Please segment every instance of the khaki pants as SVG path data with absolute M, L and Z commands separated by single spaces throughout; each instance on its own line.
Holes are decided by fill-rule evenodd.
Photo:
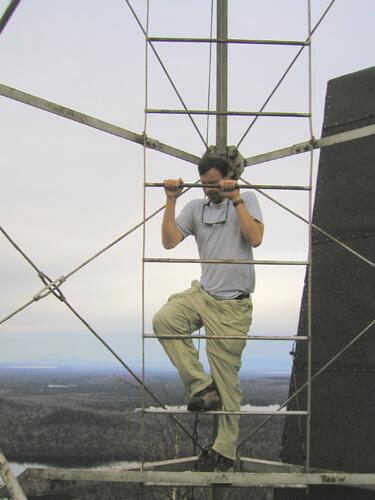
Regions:
M 179 334 L 188 335 L 204 326 L 206 335 L 213 338 L 207 339 L 206 349 L 212 376 L 206 374 L 201 363 L 198 358 L 198 353 L 191 339 L 160 339 L 161 344 L 178 371 L 190 396 L 209 386 L 213 379 L 221 396 L 223 410 L 238 411 L 242 400 L 242 394 L 239 386 L 238 373 L 241 363 L 241 355 L 246 343 L 245 339 L 230 339 L 231 335 L 239 336 L 247 334 L 251 323 L 252 315 L 252 305 L 251 298 L 238 300 L 219 300 L 212 297 L 201 288 L 198 281 L 193 281 L 190 289 L 170 296 L 167 302 L 153 318 L 154 333 L 161 335 L 175 335 Z M 239 416 L 219 416 L 218 434 L 212 449 L 231 460 L 235 458 L 239 429 Z M 214 336 L 224 336 L 228 338 L 214 340 Z

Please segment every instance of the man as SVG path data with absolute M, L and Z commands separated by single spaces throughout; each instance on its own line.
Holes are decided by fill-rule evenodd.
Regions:
M 236 264 L 202 264 L 201 282 L 193 281 L 191 289 L 172 295 L 153 319 L 154 333 L 161 335 L 188 335 L 204 326 L 206 335 L 213 338 L 207 339 L 207 354 L 212 375 L 206 374 L 198 358 L 198 353 L 191 339 L 160 339 L 161 344 L 178 371 L 190 396 L 188 411 L 207 411 L 219 409 L 238 412 L 242 398 L 238 377 L 242 352 L 246 344 L 246 339 L 230 339 L 231 336 L 246 336 L 252 320 L 252 305 L 251 296 L 255 283 L 254 265 Z M 252 248 L 261 245 L 264 230 L 261 213 L 255 194 L 250 191 L 240 194 L 240 190 L 236 188 L 236 180 L 229 178 L 229 165 L 225 159 L 204 156 L 198 166 L 201 182 L 211 186 L 203 189 L 207 198 L 191 200 L 183 209 L 179 217 L 175 217 L 176 201 L 182 190 L 182 179 L 169 179 L 164 181 L 166 196 L 166 206 L 162 223 L 162 244 L 167 249 L 172 249 L 190 235 L 194 235 L 201 259 L 224 259 L 253 260 Z M 218 434 L 212 447 L 206 448 L 200 458 L 204 470 L 230 470 L 234 463 L 239 430 L 239 416 L 228 415 L 219 417 Z M 215 336 L 226 337 L 214 341 Z

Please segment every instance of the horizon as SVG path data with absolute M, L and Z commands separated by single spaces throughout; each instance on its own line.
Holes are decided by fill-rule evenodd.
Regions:
M 81 364 L 71 363 L 60 364 L 46 361 L 33 364 L 29 364 L 17 362 L 0 363 L 0 372 L 5 372 L 11 374 L 18 374 L 22 373 L 27 374 L 49 374 L 53 373 L 76 374 L 80 373 L 93 374 L 111 374 L 115 375 L 122 374 L 128 374 L 129 377 L 132 377 L 127 370 L 119 364 L 110 364 L 99 366 L 95 364 L 83 361 Z M 275 367 L 259 367 L 256 369 L 240 369 L 240 376 L 264 375 L 279 377 L 290 377 L 291 371 L 285 370 Z M 167 368 L 163 366 L 150 366 L 145 372 L 145 380 L 149 375 L 158 374 L 179 378 L 177 371 L 172 368 Z M 143 368 L 139 365 L 135 365 L 130 368 L 140 377 Z

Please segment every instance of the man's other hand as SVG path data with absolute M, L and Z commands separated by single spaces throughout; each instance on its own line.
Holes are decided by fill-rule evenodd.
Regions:
M 221 195 L 226 198 L 228 198 L 234 201 L 240 198 L 240 191 L 238 187 L 237 186 L 237 180 L 229 179 L 223 179 L 219 181 L 220 191 Z
M 183 180 L 181 178 L 177 179 L 166 179 L 162 182 L 164 183 L 164 187 L 167 198 L 177 198 L 181 193 L 183 188 L 180 186 L 183 184 Z

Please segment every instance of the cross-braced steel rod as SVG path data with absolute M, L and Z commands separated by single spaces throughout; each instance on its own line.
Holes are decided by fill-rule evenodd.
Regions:
M 53 281 L 42 271 L 38 267 L 14 241 L 1 226 L 0 230 L 16 250 L 24 257 L 37 273 L 39 278 L 41 279 L 46 286 L 27 304 L 12 314 L 1 320 L 0 324 L 4 322 L 17 313 L 35 301 L 39 300 L 46 297 L 51 293 L 68 307 L 68 308 L 112 355 L 144 389 L 160 406 L 165 408 L 164 404 L 161 401 L 136 374 L 124 360 L 116 352 L 76 310 L 68 301 L 59 288 L 61 279 Z M 176 419 L 172 417 L 177 425 L 183 430 L 190 439 L 193 439 L 193 437 L 188 429 L 187 429 Z M 201 446 L 198 442 L 197 444 L 201 449 Z
M 285 79 L 289 72 L 296 62 L 303 51 L 306 45 L 303 45 L 299 50 L 288 66 L 279 80 L 259 110 L 259 111 L 263 111 L 266 107 L 281 85 Z M 330 4 L 327 7 L 312 30 L 310 35 L 313 35 L 320 25 L 334 4 L 335 0 L 331 0 Z M 236 147 L 238 148 L 244 140 L 254 125 L 257 121 L 259 117 L 257 115 L 251 122 L 239 141 Z M 305 41 L 311 43 L 311 36 Z
M 361 338 L 368 332 L 375 328 L 375 318 L 364 328 L 350 341 L 340 350 L 325 364 L 316 372 L 311 376 L 311 381 L 318 377 L 322 373 L 326 371 L 328 367 Z M 252 430 L 250 434 L 238 444 L 238 449 L 242 446 L 254 435 L 272 419 L 274 415 L 271 415 L 259 424 L 256 428 Z M 280 408 L 283 408 L 291 401 L 301 392 L 307 387 L 308 383 L 306 382 L 301 386 L 286 400 L 280 405 Z
M 0 34 L 1 34 L 19 4 L 21 0 L 12 0 L 9 4 L 2 16 L 0 20 Z
M 160 57 L 153 44 L 150 41 L 149 44 L 154 54 L 166 76 L 184 109 L 187 110 L 187 107 L 180 93 L 177 88 L 166 67 Z M 138 25 L 145 36 L 146 41 L 148 35 L 146 30 L 136 13 L 129 0 L 125 0 Z M 189 118 L 192 124 L 197 132 L 203 143 L 206 147 L 208 146 L 198 127 L 196 123 L 189 113 Z
M 342 241 L 336 238 L 315 224 L 311 223 L 312 228 L 322 234 L 327 238 L 350 253 L 370 266 L 375 268 L 375 262 L 371 261 L 358 252 L 354 250 Z M 257 192 L 281 208 L 294 216 L 305 223 L 309 225 L 309 221 L 296 212 L 263 191 L 258 189 L 256 189 Z M 241 180 L 246 183 L 248 182 L 241 176 Z M 251 185 L 250 183 L 247 184 Z

